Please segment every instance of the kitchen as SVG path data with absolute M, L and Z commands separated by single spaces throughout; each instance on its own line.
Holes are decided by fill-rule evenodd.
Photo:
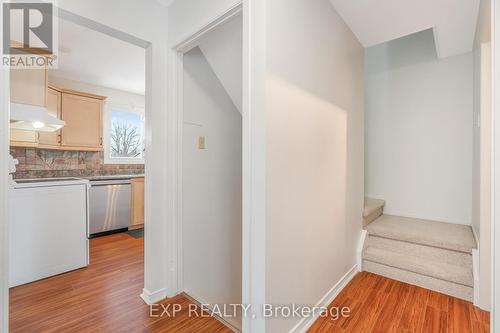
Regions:
M 30 289 L 34 296 L 51 284 L 56 290 L 61 276 L 76 282 L 83 278 L 98 278 L 101 265 L 106 262 L 108 272 L 114 269 L 117 274 L 126 268 L 134 267 L 134 284 L 139 290 L 130 292 L 131 297 L 137 297 L 143 285 L 144 165 L 145 53 L 144 49 L 69 21 L 59 19 L 58 69 L 12 69 L 10 75 L 11 88 L 9 222 L 9 283 L 11 298 L 11 327 L 23 328 L 23 321 L 14 319 L 23 317 L 23 307 L 30 306 L 16 298 Z M 119 279 L 114 276 L 110 283 L 119 283 Z M 99 49 L 99 58 L 94 51 Z

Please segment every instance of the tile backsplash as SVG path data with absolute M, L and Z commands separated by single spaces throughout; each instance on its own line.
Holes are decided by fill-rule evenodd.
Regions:
M 133 174 L 144 174 L 144 164 L 103 164 L 104 157 L 102 152 L 68 151 L 31 148 L 11 147 L 10 152 L 13 157 L 19 160 L 14 178 L 18 179 L 35 178 L 68 177 L 86 177 L 106 175 Z

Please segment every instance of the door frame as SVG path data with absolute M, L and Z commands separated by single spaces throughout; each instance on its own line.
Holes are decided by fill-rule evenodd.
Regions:
M 491 39 L 492 61 L 492 138 L 492 208 L 491 230 L 492 276 L 492 284 L 491 288 L 492 298 L 490 321 L 491 332 L 496 332 L 500 326 L 500 90 L 500 22 L 500 0 L 491 0 L 491 26 L 492 34 Z
M 200 44 L 198 43 L 208 34 L 230 20 L 242 14 L 242 5 L 240 4 L 231 8 L 191 35 L 171 48 L 171 75 L 173 79 L 171 87 L 175 96 L 170 100 L 174 103 L 172 106 L 173 114 L 176 119 L 173 123 L 177 124 L 175 141 L 176 143 L 176 184 L 176 220 L 173 226 L 172 234 L 177 236 L 172 244 L 175 255 L 175 271 L 178 273 L 172 276 L 174 289 L 176 294 L 183 292 L 183 246 L 182 242 L 183 206 L 183 189 L 182 185 L 183 177 L 183 131 L 184 111 L 183 98 L 184 94 L 183 87 L 184 59 L 184 54 Z
M 259 311 L 265 299 L 265 145 L 264 111 L 263 104 L 264 87 L 254 78 L 262 79 L 263 68 L 256 57 L 265 57 L 264 49 L 265 41 L 251 33 L 253 25 L 258 26 L 260 31 L 262 25 L 260 11 L 265 5 L 264 0 L 253 1 L 243 0 L 221 12 L 183 40 L 169 47 L 168 53 L 169 87 L 169 123 L 177 125 L 169 128 L 169 136 L 176 153 L 170 158 L 169 169 L 174 171 L 167 177 L 175 188 L 174 199 L 172 205 L 172 219 L 168 220 L 167 234 L 172 236 L 168 238 L 170 247 L 168 252 L 171 265 L 171 270 L 169 274 L 170 297 L 183 292 L 182 209 L 183 205 L 182 178 L 183 100 L 183 55 L 199 44 L 200 40 L 213 30 L 239 15 L 243 15 L 243 77 L 242 140 L 242 304 L 252 304 L 252 315 L 242 318 L 242 332 L 265 332 L 265 322 Z
M 8 332 L 9 318 L 9 292 L 8 281 L 9 277 L 8 240 L 8 189 L 9 185 L 8 174 L 8 156 L 10 152 L 9 147 L 10 89 L 9 70 L 1 69 L 2 73 L 0 77 L 0 107 L 7 112 L 1 112 L 0 121 L 0 152 L 4 152 L 0 156 L 0 333 Z M 56 11 L 59 18 L 64 19 L 76 24 L 121 40 L 128 43 L 141 47 L 145 50 L 146 74 L 146 92 L 145 96 L 146 114 L 152 114 L 152 99 L 151 95 L 153 76 L 151 68 L 152 58 L 152 43 L 85 17 L 58 7 Z M 150 249 L 149 253 L 146 249 L 159 248 L 148 235 L 148 230 L 152 229 L 151 208 L 147 203 L 153 195 L 151 186 L 145 188 L 145 238 L 144 242 L 145 250 L 145 261 L 144 274 L 145 280 L 154 273 L 154 268 L 147 265 L 147 254 L 153 257 L 156 251 Z M 3 45 L 3 35 L 2 26 L 0 23 L 0 45 Z M 146 149 L 152 150 L 152 142 L 146 140 Z M 151 131 L 151 124 L 146 123 L 146 132 Z M 154 224 L 163 225 L 165 221 L 159 220 Z M 0 6 L 0 18 L 3 14 L 3 6 Z M 149 164 L 146 156 L 145 167 Z M 163 145 L 158 144 L 157 148 L 162 148 Z
M 0 107 L 3 112 L 0 112 L 0 151 L 2 155 L 0 157 L 0 332 L 8 332 L 9 314 L 8 261 L 8 206 L 7 202 L 8 198 L 8 188 L 9 184 L 8 177 L 9 134 L 10 102 L 10 91 L 9 70 L 5 69 L 0 69 L 2 75 L 0 75 Z M 3 45 L 3 25 L 0 23 L 0 45 Z M 0 6 L 0 17 L 3 17 L 3 6 Z

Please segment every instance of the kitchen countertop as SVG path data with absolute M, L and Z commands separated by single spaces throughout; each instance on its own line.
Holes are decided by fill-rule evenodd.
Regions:
M 90 181 L 99 180 L 120 180 L 125 179 L 140 178 L 144 177 L 144 174 L 130 174 L 128 175 L 102 175 L 98 176 L 82 177 L 82 179 L 85 179 Z
M 81 184 L 88 184 L 92 181 L 109 180 L 126 180 L 136 178 L 140 178 L 144 177 L 144 174 L 129 174 L 127 175 L 104 175 L 85 177 L 66 177 L 44 178 L 19 179 L 15 179 L 15 184 L 13 184 L 13 188 L 29 188 L 36 187 L 59 186 L 63 186 Z

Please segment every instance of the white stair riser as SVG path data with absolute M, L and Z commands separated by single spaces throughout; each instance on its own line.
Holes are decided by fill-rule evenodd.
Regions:
M 471 302 L 473 299 L 473 288 L 451 282 L 438 279 L 415 273 L 384 265 L 365 260 L 363 260 L 363 271 L 365 271 L 380 275 L 396 280 L 421 287 L 439 292 Z
M 451 264 L 471 268 L 472 266 L 472 255 L 467 253 L 450 250 L 429 246 L 417 244 L 369 235 L 365 243 L 365 247 L 374 247 L 403 254 L 425 258 L 430 258 L 432 260 Z

